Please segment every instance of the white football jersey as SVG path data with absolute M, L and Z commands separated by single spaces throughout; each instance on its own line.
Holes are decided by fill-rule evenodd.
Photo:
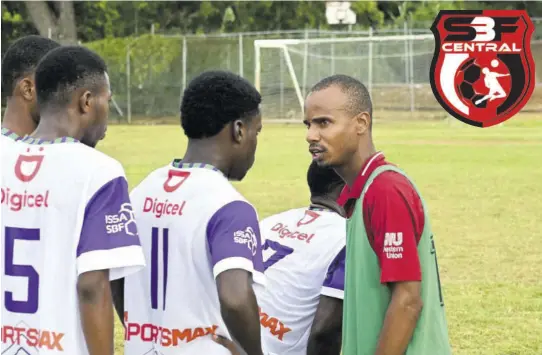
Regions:
M 337 213 L 328 210 L 300 208 L 289 210 L 267 218 L 260 222 L 260 229 L 262 234 L 264 267 L 267 284 L 265 290 L 256 289 L 260 312 L 260 317 L 263 346 L 267 354 L 288 355 L 297 355 L 306 354 L 310 329 L 319 303 L 320 295 L 343 299 L 344 289 L 344 270 L 346 235 L 346 220 Z
M 231 184 L 221 172 L 209 165 L 201 164 L 184 164 L 178 160 L 154 171 L 135 188 L 131 194 L 143 248 L 149 267 L 125 279 L 125 355 L 158 354 L 229 355 L 229 351 L 212 340 L 211 333 L 231 337 L 222 318 L 215 279 L 221 272 L 231 269 L 243 269 L 251 272 L 255 282 L 263 286 L 264 280 L 260 236 L 257 213 L 254 208 Z
M 91 271 L 109 269 L 111 281 L 141 269 L 145 264 L 129 199 L 127 183 L 122 166 L 115 160 L 71 138 L 60 138 L 54 141 L 46 141 L 25 137 L 15 144 L 2 145 L 1 197 L 2 293 L 2 355 L 29 354 L 61 354 L 86 355 L 88 352 L 81 325 L 76 284 L 80 274 Z

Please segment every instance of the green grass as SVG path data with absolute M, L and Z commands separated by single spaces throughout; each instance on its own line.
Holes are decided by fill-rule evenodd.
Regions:
M 542 119 L 514 118 L 503 126 L 484 129 L 474 128 L 461 123 L 425 122 L 375 123 L 374 134 L 377 148 L 383 150 L 389 160 L 404 168 L 416 182 L 429 206 L 439 255 L 439 261 L 451 340 L 455 355 L 542 355 L 542 244 L 540 223 L 542 210 Z M 260 137 L 255 165 L 243 182 L 235 184 L 257 208 L 261 218 L 291 208 L 306 205 L 308 196 L 305 180 L 305 170 L 310 161 L 304 136 L 306 131 L 301 125 L 266 124 Z M 152 170 L 166 164 L 174 157 L 182 157 L 186 142 L 179 126 L 130 126 L 112 125 L 99 149 L 122 161 L 132 188 Z M 122 354 L 122 328 L 117 327 L 117 354 Z

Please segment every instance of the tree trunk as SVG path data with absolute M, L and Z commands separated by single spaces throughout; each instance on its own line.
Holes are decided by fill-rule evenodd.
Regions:
M 46 37 L 50 37 L 62 44 L 77 44 L 77 37 L 75 19 L 74 9 L 72 1 L 57 1 L 53 2 L 56 13 L 49 6 L 46 1 L 25 1 L 25 5 L 34 25 L 42 36 Z

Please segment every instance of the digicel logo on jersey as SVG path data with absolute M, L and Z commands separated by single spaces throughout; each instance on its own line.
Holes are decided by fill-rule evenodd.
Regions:
M 135 337 L 144 342 L 153 342 L 158 343 L 162 346 L 167 347 L 174 346 L 178 346 L 180 342 L 190 342 L 200 337 L 215 334 L 218 326 L 214 325 L 206 327 L 186 328 L 181 330 L 179 329 L 171 329 L 158 326 L 148 323 L 143 324 L 131 322 L 128 321 L 128 312 L 124 312 L 125 326 L 125 340 L 128 341 Z
M 171 202 L 166 199 L 165 201 L 160 201 L 155 198 L 146 197 L 143 208 L 143 213 L 153 213 L 157 218 L 161 218 L 162 215 L 169 215 L 173 216 L 176 215 L 181 216 L 185 205 L 187 201 L 182 201 L 180 204 Z
M 277 223 L 276 225 L 272 227 L 271 231 L 277 232 L 280 238 L 285 238 L 296 239 L 302 241 L 306 241 L 307 244 L 309 244 L 311 240 L 314 236 L 316 234 L 312 233 L 312 234 L 301 233 L 297 231 L 291 231 L 288 226 L 282 223 Z
M 17 326 L 3 325 L 1 332 L 1 339 L 3 343 L 16 344 L 22 346 L 37 347 L 35 348 L 54 351 L 62 351 L 64 350 L 61 343 L 62 338 L 64 337 L 64 333 L 58 333 L 53 331 L 33 328 L 28 328 L 21 326 Z
M 45 193 L 32 193 L 25 190 L 23 193 L 12 192 L 10 188 L 1 188 L 1 204 L 7 205 L 9 209 L 16 212 L 21 210 L 24 208 L 39 208 L 43 207 L 45 208 L 49 207 L 48 202 L 49 194 L 49 190 L 45 191 Z

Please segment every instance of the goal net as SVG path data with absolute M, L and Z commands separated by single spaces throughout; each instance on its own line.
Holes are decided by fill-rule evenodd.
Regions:
M 300 122 L 303 112 L 303 103 L 308 90 L 322 78 L 335 74 L 344 74 L 352 76 L 362 81 L 370 91 L 375 110 L 410 111 L 429 109 L 439 110 L 440 107 L 434 97 L 429 84 L 429 72 L 434 50 L 434 38 L 432 34 L 418 35 L 376 36 L 329 38 L 255 40 L 255 85 L 262 95 L 262 111 L 265 119 L 277 119 Z

